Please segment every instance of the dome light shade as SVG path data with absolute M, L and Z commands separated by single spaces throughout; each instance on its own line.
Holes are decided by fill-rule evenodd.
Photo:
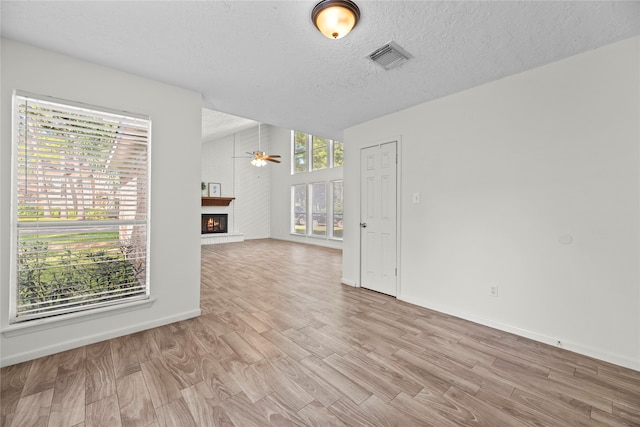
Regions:
M 356 25 L 360 17 L 360 12 L 358 7 L 352 0 L 323 0 L 315 6 L 312 12 L 312 20 L 314 24 L 322 34 L 329 38 L 336 39 L 342 38 L 350 32 Z
M 262 152 L 254 152 L 254 157 L 251 161 L 251 165 L 258 167 L 262 167 L 266 165 L 267 164 L 266 160 L 263 159 L 266 155 L 266 153 Z

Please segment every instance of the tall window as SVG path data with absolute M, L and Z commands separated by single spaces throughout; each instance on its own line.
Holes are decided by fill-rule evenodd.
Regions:
M 327 190 L 327 185 L 325 182 L 323 182 L 310 184 L 311 190 L 312 225 L 311 234 L 315 236 L 326 236 L 327 232 Z
M 332 204 L 333 222 L 332 237 L 341 239 L 343 236 L 343 181 L 342 180 L 338 181 L 332 181 Z
M 306 207 L 307 203 L 307 188 L 306 184 L 292 185 L 292 199 L 293 203 L 292 218 L 292 233 L 306 235 L 307 214 Z
M 16 268 L 11 283 L 11 321 L 16 322 L 111 305 L 148 297 L 148 237 L 150 121 L 145 117 L 108 111 L 102 108 L 16 92 L 14 99 L 13 143 L 15 164 L 13 190 L 15 200 L 12 260 Z
M 307 154 L 308 138 L 307 134 L 300 132 L 294 132 L 293 153 L 294 163 L 293 161 L 294 173 L 303 172 L 307 171 Z
M 329 155 L 328 147 L 329 145 L 329 140 L 321 137 L 313 136 L 313 159 L 312 166 L 313 170 L 324 169 L 328 167 L 329 161 L 328 157 Z
M 292 164 L 292 174 L 330 168 L 338 167 L 343 165 L 343 142 L 296 131 L 292 131 L 292 155 L 294 160 Z
M 329 182 L 318 182 L 307 184 L 296 184 L 291 187 L 291 196 L 293 201 L 291 233 L 302 235 L 338 239 L 343 239 L 343 180 L 337 180 Z M 310 212 L 306 209 L 308 202 L 310 207 Z
M 291 175 L 307 172 L 293 179 L 298 182 L 291 187 L 291 233 L 310 237 L 336 239 L 342 239 L 343 233 L 343 195 L 342 174 L 340 170 L 335 171 L 325 170 L 343 166 L 344 150 L 343 142 L 295 131 L 291 132 L 292 152 L 294 159 Z
M 344 151 L 344 146 L 343 142 L 339 141 L 333 141 L 333 162 L 332 167 L 338 167 L 343 165 Z

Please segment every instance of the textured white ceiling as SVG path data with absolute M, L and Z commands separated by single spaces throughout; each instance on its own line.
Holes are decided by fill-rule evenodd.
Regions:
M 256 121 L 204 108 L 202 110 L 202 141 L 205 142 L 212 141 L 254 126 L 259 125 Z
M 357 1 L 361 10 L 361 21 L 351 34 L 337 41 L 325 38 L 312 25 L 309 15 L 316 1 L 15 1 L 1 0 L 1 32 L 2 36 L 203 93 L 203 107 L 267 123 L 334 138 L 341 138 L 343 130 L 358 123 L 636 35 L 640 34 L 640 2 L 590 1 Z M 387 71 L 368 61 L 367 55 L 392 39 L 413 55 L 413 59 L 395 70 Z

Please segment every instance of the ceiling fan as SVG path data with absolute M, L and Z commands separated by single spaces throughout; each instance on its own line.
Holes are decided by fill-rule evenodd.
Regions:
M 253 158 L 250 163 L 255 166 L 260 167 L 266 165 L 267 161 L 276 163 L 280 163 L 282 162 L 276 158 L 282 157 L 279 155 L 271 155 L 261 151 L 256 151 L 247 153 L 251 155 L 254 157 Z
M 265 166 L 267 162 L 280 163 L 282 162 L 278 159 L 282 156 L 278 155 L 267 154 L 266 152 L 261 151 L 261 123 L 259 123 L 258 128 L 258 151 L 246 152 L 252 157 L 251 164 L 257 167 Z

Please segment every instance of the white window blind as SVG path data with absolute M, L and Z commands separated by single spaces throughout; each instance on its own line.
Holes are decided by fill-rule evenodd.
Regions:
M 13 130 L 14 158 L 14 204 L 13 273 L 11 314 L 12 322 L 28 320 L 148 298 L 149 222 L 149 184 L 150 120 L 146 117 L 29 94 L 15 93 L 14 98 Z

